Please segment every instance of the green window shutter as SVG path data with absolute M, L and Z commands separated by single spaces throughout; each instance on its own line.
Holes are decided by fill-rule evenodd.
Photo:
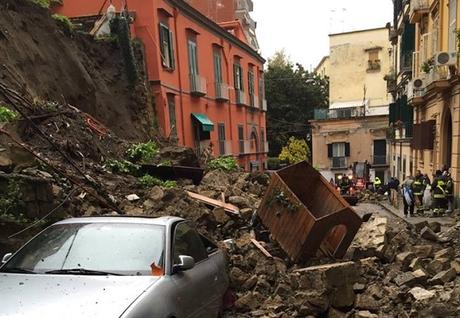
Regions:
M 175 67 L 175 61 L 174 46 L 173 35 L 171 31 L 169 31 L 169 39 L 168 37 L 169 42 L 169 46 L 170 62 L 170 68 L 174 69 Z
M 215 79 L 216 83 L 222 83 L 222 65 L 220 53 L 215 53 L 214 56 L 214 67 Z
M 166 53 L 164 49 L 165 48 L 164 44 L 166 40 L 164 36 L 164 27 L 160 22 L 159 26 L 160 44 L 160 49 L 161 59 L 163 66 L 167 66 L 166 63 Z
M 243 72 L 242 68 L 239 64 L 238 66 L 238 71 L 239 69 L 238 73 L 239 77 L 240 90 L 243 91 L 244 91 L 244 87 Z

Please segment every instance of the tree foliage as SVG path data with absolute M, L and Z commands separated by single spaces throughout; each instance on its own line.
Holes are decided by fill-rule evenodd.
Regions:
M 298 163 L 307 160 L 310 156 L 310 150 L 308 146 L 306 141 L 302 139 L 297 139 L 291 136 L 286 146 L 283 147 L 279 157 L 280 160 L 292 164 Z
M 268 62 L 268 67 L 265 73 L 266 96 L 269 107 L 267 114 L 267 138 L 270 143 L 270 155 L 274 157 L 278 156 L 282 148 L 287 142 L 291 136 L 302 139 L 306 139 L 309 131 L 308 124 L 308 120 L 313 119 L 315 108 L 327 108 L 329 102 L 328 98 L 329 92 L 329 82 L 327 78 L 322 78 L 306 70 L 302 65 L 292 63 L 283 50 L 275 54 Z

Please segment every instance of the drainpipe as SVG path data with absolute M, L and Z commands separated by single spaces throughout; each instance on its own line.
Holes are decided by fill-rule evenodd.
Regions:
M 227 83 L 230 87 L 231 82 L 230 81 L 230 68 L 229 61 L 231 54 L 231 45 L 230 43 L 229 50 L 229 54 L 227 55 L 225 51 L 224 42 L 222 38 L 221 40 L 222 52 L 224 56 L 225 63 L 227 71 Z M 231 97 L 229 93 L 229 99 L 228 103 L 229 105 L 228 110 L 229 114 L 229 118 L 230 130 L 229 128 L 230 134 L 230 140 L 232 140 L 232 145 L 233 143 L 233 127 L 232 112 Z
M 175 41 L 177 56 L 176 60 L 177 66 L 179 85 L 179 89 L 180 93 L 179 97 L 180 103 L 180 113 L 182 124 L 182 135 L 183 145 L 186 146 L 185 133 L 185 120 L 184 115 L 183 94 L 183 90 L 181 74 L 181 67 L 180 48 L 178 38 L 178 31 L 177 22 L 178 12 L 177 8 L 174 8 L 174 19 L 175 37 Z

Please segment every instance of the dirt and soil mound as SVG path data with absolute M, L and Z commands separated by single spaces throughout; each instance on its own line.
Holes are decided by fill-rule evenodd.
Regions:
M 129 86 L 125 70 L 123 57 L 116 41 L 95 41 L 87 35 L 64 31 L 51 16 L 49 11 L 24 0 L 3 0 L 0 4 L 0 83 L 4 84 L 32 100 L 56 101 L 62 104 L 70 104 L 92 115 L 124 139 L 144 140 L 148 138 L 153 122 L 153 109 L 149 103 L 145 80 L 141 79 L 135 87 Z M 141 61 L 139 69 L 142 75 L 143 66 Z

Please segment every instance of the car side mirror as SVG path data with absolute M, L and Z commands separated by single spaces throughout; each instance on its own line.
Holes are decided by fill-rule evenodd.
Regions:
M 8 260 L 12 257 L 13 253 L 8 253 L 4 255 L 1 262 L 1 265 L 5 264 Z
M 174 265 L 174 273 L 186 271 L 191 269 L 195 266 L 195 262 L 193 257 L 185 255 L 180 255 L 179 257 L 180 263 L 176 265 Z

